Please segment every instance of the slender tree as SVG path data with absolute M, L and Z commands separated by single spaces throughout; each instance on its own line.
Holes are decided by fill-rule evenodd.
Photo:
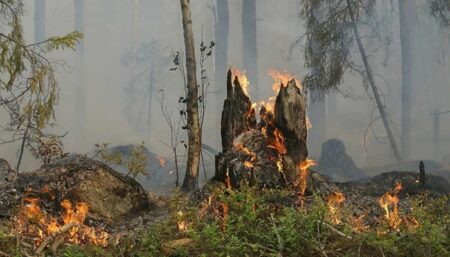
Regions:
M 243 0 L 242 17 L 243 44 L 243 67 L 250 82 L 253 86 L 254 91 L 252 93 L 252 98 L 257 99 L 261 98 L 258 85 L 258 78 L 257 37 L 257 30 L 256 7 L 256 0 Z
M 186 78 L 187 86 L 186 107 L 187 117 L 188 147 L 186 171 L 182 187 L 183 191 L 188 192 L 192 191 L 196 188 L 200 162 L 201 140 L 201 136 L 199 116 L 198 89 L 196 70 L 196 64 L 194 38 L 193 34 L 192 25 L 191 12 L 189 0 L 180 0 L 182 16 L 182 20 L 184 35 L 186 62 Z

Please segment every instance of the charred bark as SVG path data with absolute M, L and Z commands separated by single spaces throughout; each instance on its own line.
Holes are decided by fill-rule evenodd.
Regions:
M 222 114 L 221 127 L 222 151 L 225 152 L 232 148 L 234 139 L 242 133 L 256 127 L 256 123 L 255 113 L 251 107 L 252 103 L 249 97 L 245 95 L 244 91 L 242 89 L 239 81 L 236 76 L 233 81 L 231 69 L 230 71 L 229 69 L 227 77 L 227 96 L 224 102 Z
M 285 143 L 287 152 L 284 158 L 287 168 L 285 172 L 289 181 L 293 181 L 297 173 L 298 165 L 299 164 L 307 159 L 308 153 L 306 142 L 307 138 L 306 113 L 306 108 L 305 99 L 302 92 L 299 87 L 298 88 L 294 79 L 288 82 L 287 86 L 281 86 L 280 91 L 276 99 L 275 108 L 275 125 L 282 133 L 285 139 Z
M 304 96 L 302 90 L 296 86 L 295 80 L 290 81 L 287 86 L 282 86 L 276 100 L 274 114 L 263 107 L 260 111 L 261 120 L 257 123 L 255 115 L 256 111 L 249 98 L 244 94 L 237 78 L 232 82 L 231 72 L 229 72 L 227 83 L 227 98 L 224 103 L 224 108 L 222 114 L 222 125 L 221 130 L 223 151 L 216 156 L 216 167 L 215 180 L 223 182 L 232 187 L 238 187 L 244 179 L 252 185 L 257 185 L 263 187 L 284 186 L 293 184 L 297 181 L 298 165 L 305 160 L 308 154 L 306 143 L 307 131 L 305 115 L 306 109 Z

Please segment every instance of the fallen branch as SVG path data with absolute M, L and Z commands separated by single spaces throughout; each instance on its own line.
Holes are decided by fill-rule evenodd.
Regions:
M 322 224 L 329 228 L 330 230 L 341 236 L 351 240 L 352 238 L 351 236 L 347 235 L 344 233 L 335 228 L 331 225 L 325 222 L 319 220 L 315 221 L 319 224 Z
M 35 253 L 36 255 L 40 255 L 44 250 L 47 246 L 49 244 L 55 240 L 58 236 L 67 232 L 72 228 L 76 226 L 78 224 L 73 222 L 71 223 L 69 223 L 63 226 L 53 233 L 53 234 L 46 238 L 36 251 Z

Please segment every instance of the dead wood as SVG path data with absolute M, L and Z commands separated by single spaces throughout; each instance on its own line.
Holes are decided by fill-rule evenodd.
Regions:
M 37 249 L 35 252 L 36 255 L 41 255 L 47 246 L 48 245 L 53 242 L 54 242 L 57 237 L 68 232 L 71 229 L 78 225 L 74 222 L 71 222 L 61 227 L 51 235 L 47 237 Z

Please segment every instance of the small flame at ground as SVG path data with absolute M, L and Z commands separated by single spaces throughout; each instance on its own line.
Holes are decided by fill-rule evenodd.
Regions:
M 385 213 L 385 218 L 389 221 L 389 228 L 397 230 L 401 222 L 401 220 L 398 215 L 398 205 L 399 199 L 397 195 L 401 191 L 402 187 L 402 183 L 398 182 L 395 187 L 391 190 L 387 192 L 382 196 L 379 198 L 379 202 L 380 206 L 384 209 Z
M 339 192 L 334 192 L 328 196 L 327 199 L 327 204 L 331 221 L 331 222 L 335 224 L 339 224 L 341 223 L 340 212 L 340 205 L 345 201 L 345 197 L 343 193 Z
M 307 160 L 303 161 L 299 164 L 299 175 L 300 181 L 299 185 L 300 189 L 300 196 L 302 196 L 303 198 L 307 185 L 307 178 L 309 173 L 308 170 L 309 167 L 316 165 L 316 163 L 315 161 L 310 159 L 305 159 Z
M 25 203 L 20 212 L 14 219 L 15 223 L 15 227 L 14 229 L 18 234 L 30 236 L 37 236 L 36 245 L 40 245 L 47 237 L 52 236 L 60 232 L 65 227 L 70 226 L 70 228 L 66 234 L 57 235 L 63 237 L 65 241 L 77 244 L 82 244 L 88 242 L 105 247 L 107 246 L 108 242 L 109 234 L 101 229 L 95 229 L 84 224 L 85 219 L 89 209 L 87 204 L 83 202 L 77 203 L 74 209 L 72 203 L 68 200 L 64 200 L 60 203 L 64 210 L 59 219 L 50 215 L 43 211 L 39 205 L 41 199 L 28 197 L 23 200 Z

